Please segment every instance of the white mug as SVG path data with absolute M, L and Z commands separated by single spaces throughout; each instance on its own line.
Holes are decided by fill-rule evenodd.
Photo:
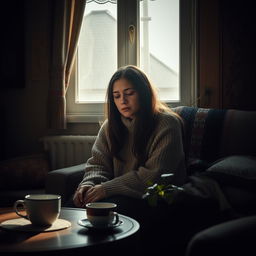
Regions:
M 61 196 L 59 195 L 45 194 L 32 194 L 30 195 L 26 195 L 24 200 L 17 200 L 14 204 L 14 209 L 17 215 L 21 217 L 29 220 L 33 225 L 38 226 L 49 226 L 53 224 L 55 220 L 59 217 L 61 205 Z M 18 205 L 22 205 L 26 212 L 26 215 L 21 214 L 18 209 Z
M 93 226 L 97 228 L 103 228 L 116 225 L 119 221 L 119 215 L 115 211 L 117 207 L 117 205 L 113 203 L 105 202 L 92 202 L 94 203 L 90 203 L 86 204 L 86 208 L 87 218 L 92 225 Z

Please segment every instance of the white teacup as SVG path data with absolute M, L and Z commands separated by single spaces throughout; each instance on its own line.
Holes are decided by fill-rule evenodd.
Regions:
M 33 225 L 38 226 L 48 226 L 52 225 L 55 220 L 59 217 L 61 205 L 61 196 L 59 195 L 45 194 L 32 194 L 30 195 L 26 195 L 24 200 L 17 200 L 14 204 L 14 209 L 17 215 L 24 218 L 29 220 Z M 21 214 L 18 209 L 18 205 L 22 205 L 26 212 L 26 215 Z
M 86 208 L 87 218 L 92 225 L 93 226 L 97 228 L 101 228 L 110 227 L 116 225 L 119 221 L 119 217 L 116 211 L 117 205 L 113 203 L 107 202 L 92 202 L 94 203 L 90 203 L 86 204 Z

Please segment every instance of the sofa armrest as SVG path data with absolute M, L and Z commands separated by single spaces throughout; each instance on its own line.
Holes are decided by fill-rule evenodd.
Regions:
M 81 181 L 84 174 L 85 164 L 86 163 L 78 165 L 64 168 L 55 170 L 49 172 L 46 178 L 45 191 L 48 194 L 56 194 L 61 195 L 62 199 L 62 205 L 66 203 L 67 201 L 75 191 L 78 185 Z
M 256 231 L 256 216 L 247 216 L 235 219 L 218 224 L 201 231 L 193 236 L 188 245 L 187 249 L 186 256 L 199 256 L 234 255 L 256 255 L 255 241 Z

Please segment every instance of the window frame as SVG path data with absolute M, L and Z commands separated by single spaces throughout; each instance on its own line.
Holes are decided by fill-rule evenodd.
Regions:
M 170 107 L 174 107 L 182 105 L 193 106 L 197 106 L 197 24 L 197 12 L 198 0 L 180 0 L 180 72 L 179 77 L 180 87 L 180 101 L 167 103 Z M 123 66 L 128 64 L 139 65 L 139 53 L 140 49 L 139 34 L 139 0 L 117 0 L 117 9 L 118 53 L 118 67 Z M 66 95 L 67 103 L 67 123 L 98 123 L 104 119 L 104 103 L 80 103 L 75 101 L 76 97 L 78 76 L 77 71 L 78 62 L 76 57 L 71 75 L 70 84 Z M 133 44 L 129 44 L 128 32 L 128 28 L 130 25 L 134 25 L 136 29 L 136 36 Z

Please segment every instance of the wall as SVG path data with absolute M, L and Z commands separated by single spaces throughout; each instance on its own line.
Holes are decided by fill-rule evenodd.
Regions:
M 49 68 L 49 55 L 50 45 L 49 47 L 50 20 L 49 1 L 40 1 L 24 0 L 25 24 L 24 34 L 25 46 L 25 57 L 24 61 L 25 69 L 25 83 L 24 88 L 9 88 L 1 91 L 1 103 L 4 116 L 3 128 L 4 137 L 2 143 L 3 143 L 4 151 L 1 158 L 7 158 L 20 155 L 29 154 L 39 150 L 38 138 L 44 134 L 46 129 L 46 108 L 47 92 L 49 80 L 49 76 L 48 72 Z
M 25 58 L 24 63 L 25 67 L 25 83 L 24 88 L 9 88 L 1 89 L 0 100 L 0 106 L 2 111 L 1 128 L 2 137 L 0 141 L 0 160 L 23 155 L 31 154 L 42 151 L 42 143 L 38 140 L 43 136 L 50 134 L 71 134 L 75 133 L 92 135 L 97 132 L 98 127 L 91 124 L 78 125 L 75 129 L 73 124 L 68 125 L 67 131 L 56 131 L 48 130 L 47 125 L 47 103 L 49 80 L 49 66 L 51 58 L 51 26 L 52 0 L 24 0 L 25 24 L 24 34 L 25 46 Z
M 198 11 L 199 15 L 198 18 L 199 22 L 198 27 L 199 34 L 198 47 L 199 60 L 198 65 L 198 76 L 199 107 L 211 107 L 216 108 L 220 107 L 221 103 L 221 97 L 220 93 L 221 91 L 219 62 L 220 64 L 220 56 L 219 54 L 220 50 L 219 19 L 219 5 L 218 0 L 198 0 Z
M 222 37 L 222 68 L 223 108 L 234 108 L 248 110 L 256 110 L 256 102 L 255 98 L 256 94 L 256 74 L 255 69 L 256 53 L 255 49 L 256 41 L 255 16 L 255 7 L 252 1 L 241 2 L 237 1 L 230 1 L 224 0 L 221 5 Z
M 199 70 L 199 87 L 200 97 L 199 106 L 204 107 L 226 108 L 231 108 L 243 110 L 256 110 L 256 100 L 255 102 L 256 88 L 255 84 L 256 78 L 256 73 L 254 69 L 256 56 L 255 45 L 256 41 L 254 24 L 255 10 L 253 6 L 253 1 L 244 2 L 227 0 L 199 0 Z

